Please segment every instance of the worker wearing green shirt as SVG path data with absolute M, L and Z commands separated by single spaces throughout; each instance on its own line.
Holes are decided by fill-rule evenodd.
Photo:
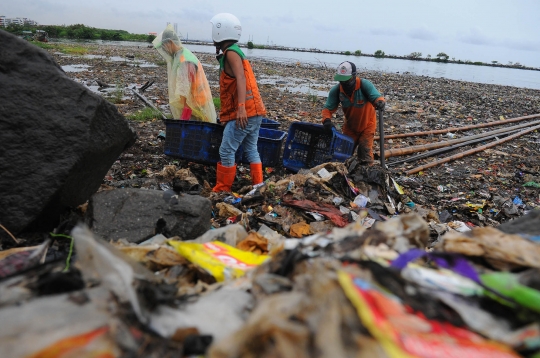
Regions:
M 354 63 L 346 61 L 338 66 L 334 79 L 340 83 L 331 88 L 325 105 L 322 111 L 322 122 L 325 130 L 331 133 L 335 127 L 331 120 L 332 116 L 337 110 L 340 103 L 345 116 L 344 124 L 342 128 L 343 134 L 353 138 L 357 147 L 357 155 L 360 161 L 367 164 L 373 163 L 373 142 L 377 124 L 376 114 L 375 110 L 383 110 L 385 106 L 385 99 L 370 81 L 357 77 L 356 67 Z

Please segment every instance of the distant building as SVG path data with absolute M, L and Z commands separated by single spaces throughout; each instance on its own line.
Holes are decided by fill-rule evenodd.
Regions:
M 37 26 L 38 24 L 37 22 L 31 19 L 25 18 L 23 18 L 24 22 L 26 25 Z
M 2 15 L 1 17 L 0 15 L 0 27 L 6 27 L 12 24 L 24 26 L 22 25 L 29 25 L 34 26 L 38 25 L 38 23 L 32 19 L 26 18 L 16 17 L 18 18 L 7 18 L 7 17 Z
M 148 35 L 152 35 L 157 36 L 157 32 L 149 32 Z
M 18 25 L 22 25 L 20 26 L 24 25 L 24 20 L 22 18 L 18 17 L 19 18 L 14 18 L 10 19 L 10 23 L 13 24 Z

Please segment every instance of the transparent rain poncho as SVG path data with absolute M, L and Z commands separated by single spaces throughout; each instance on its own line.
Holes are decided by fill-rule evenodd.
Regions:
M 201 64 L 195 55 L 188 49 L 184 47 L 171 24 L 169 24 L 164 31 L 157 36 L 153 42 L 154 46 L 165 60 L 167 64 L 169 99 L 169 104 L 174 119 L 188 119 L 216 123 L 216 113 L 210 88 Z

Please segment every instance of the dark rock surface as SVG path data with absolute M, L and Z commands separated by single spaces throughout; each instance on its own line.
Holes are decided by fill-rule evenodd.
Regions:
M 520 234 L 526 236 L 536 237 L 540 237 L 540 210 L 532 210 L 527 214 L 523 216 L 507 222 L 499 226 L 498 229 L 506 233 L 513 234 Z
M 201 196 L 184 194 L 177 195 L 171 190 L 165 192 L 157 190 L 135 189 L 117 189 L 99 192 L 91 198 L 86 215 L 86 220 L 92 231 L 107 241 L 125 239 L 130 242 L 138 243 L 160 233 L 167 237 L 178 236 L 184 240 L 194 239 L 203 234 L 210 229 L 210 221 L 212 209 L 210 200 Z
M 0 160 L 0 213 L 1 223 L 14 234 L 29 229 L 49 229 L 58 222 L 58 217 L 66 208 L 78 206 L 88 200 L 98 189 L 111 166 L 123 151 L 135 142 L 136 134 L 115 107 L 100 96 L 70 79 L 47 52 L 4 31 L 0 31 Z

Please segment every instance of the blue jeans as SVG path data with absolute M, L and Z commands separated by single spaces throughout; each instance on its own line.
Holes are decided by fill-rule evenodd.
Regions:
M 243 151 L 246 158 L 250 163 L 260 163 L 261 161 L 257 148 L 259 132 L 263 116 L 254 116 L 248 118 L 248 123 L 245 129 L 236 128 L 236 121 L 232 120 L 226 123 L 221 144 L 219 151 L 222 166 L 229 167 L 234 166 L 235 162 L 235 154 L 238 148 L 243 144 Z

